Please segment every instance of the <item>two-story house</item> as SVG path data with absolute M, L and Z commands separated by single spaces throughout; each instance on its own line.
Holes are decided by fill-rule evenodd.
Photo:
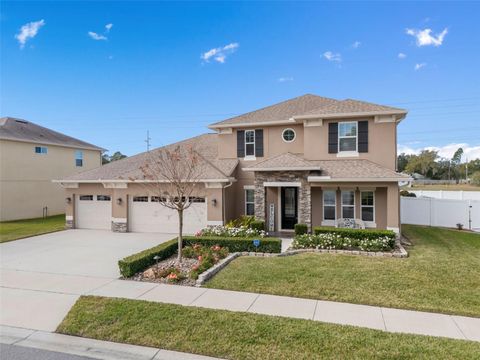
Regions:
M 2 117 L 0 121 L 0 221 L 34 218 L 49 215 L 62 214 L 65 210 L 64 190 L 58 184 L 52 183 L 52 180 L 68 176 L 79 172 L 101 166 L 101 154 L 104 149 L 43 127 L 25 120 L 8 117 Z
M 400 227 L 398 182 L 409 177 L 396 172 L 397 125 L 407 114 L 406 110 L 354 100 L 336 100 L 308 94 L 216 123 L 209 126 L 215 133 L 202 135 L 169 146 L 194 146 L 202 154 L 205 164 L 196 201 L 185 215 L 185 231 L 192 233 L 208 225 L 221 224 L 245 214 L 265 220 L 268 231 L 291 230 L 297 222 L 310 226 L 334 226 L 339 218 L 361 219 L 368 228 L 391 229 L 398 232 Z M 143 153 L 136 156 L 67 178 L 60 181 L 67 190 L 67 224 L 72 227 L 101 228 L 117 231 L 176 232 L 178 221 L 173 211 L 159 205 L 154 196 L 146 192 L 139 169 L 149 156 Z M 111 203 L 98 200 L 109 198 Z

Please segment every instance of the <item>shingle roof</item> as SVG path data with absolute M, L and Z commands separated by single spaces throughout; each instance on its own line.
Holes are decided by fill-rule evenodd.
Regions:
M 385 113 L 392 114 L 406 114 L 406 110 L 352 99 L 338 100 L 308 94 L 288 100 L 254 111 L 222 121 L 212 124 L 208 127 L 215 129 L 221 127 L 240 125 L 250 125 L 274 123 L 282 121 L 290 121 L 294 118 L 305 116 L 319 115 L 324 117 L 331 116 L 338 114 L 353 114 L 357 113 L 360 115 L 368 113 L 371 114 L 381 114 Z
M 320 166 L 312 162 L 305 160 L 300 156 L 288 152 L 273 157 L 260 162 L 250 167 L 242 169 L 248 171 L 264 171 L 299 170 L 321 170 Z
M 261 122 L 272 122 L 282 120 L 289 120 L 292 116 L 304 114 L 312 110 L 317 109 L 322 106 L 330 105 L 338 102 L 337 100 L 310 94 L 304 95 L 269 106 L 238 116 L 215 123 L 210 125 L 210 128 L 215 128 L 216 125 L 254 124 Z
M 400 113 L 406 113 L 406 110 L 401 109 L 388 106 L 380 105 L 362 101 L 351 99 L 347 99 L 342 101 L 338 101 L 335 103 L 312 110 L 304 114 L 298 114 L 301 115 L 332 115 L 339 114 L 362 113 L 383 113 L 387 112 Z
M 104 151 L 105 149 L 69 136 L 60 133 L 22 119 L 7 117 L 2 117 L 0 120 L 0 139 L 7 140 L 29 142 L 41 144 L 62 146 L 85 149 Z
M 73 175 L 60 180 L 85 182 L 103 180 L 118 180 L 143 179 L 143 174 L 141 169 L 148 161 L 151 156 L 165 148 L 173 148 L 176 146 L 192 146 L 202 156 L 203 160 L 200 165 L 200 179 L 228 179 L 234 171 L 238 163 L 238 159 L 218 159 L 217 138 L 218 134 L 204 134 L 198 136 L 146 152 L 142 153 L 116 161 L 110 163 L 94 169 Z
M 319 165 L 322 171 L 320 176 L 329 176 L 332 180 L 337 179 L 355 179 L 359 180 L 364 179 L 391 179 L 406 180 L 410 178 L 408 175 L 398 173 L 390 169 L 365 159 L 344 159 L 346 160 L 337 159 L 335 160 L 322 160 L 308 161 Z

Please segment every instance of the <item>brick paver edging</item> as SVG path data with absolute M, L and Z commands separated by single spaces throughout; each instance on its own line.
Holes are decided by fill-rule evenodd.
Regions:
M 303 253 L 331 253 L 377 257 L 407 258 L 408 254 L 400 242 L 397 242 L 394 252 L 377 252 L 353 250 L 329 249 L 304 249 L 288 250 L 282 253 L 245 252 L 237 252 L 229 254 L 228 256 L 220 261 L 212 267 L 201 273 L 196 281 L 196 285 L 197 287 L 201 286 L 236 258 L 240 256 L 274 257 L 290 256 Z

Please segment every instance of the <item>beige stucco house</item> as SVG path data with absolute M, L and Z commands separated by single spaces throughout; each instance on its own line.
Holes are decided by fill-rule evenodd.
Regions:
M 265 220 L 268 231 L 292 230 L 295 223 L 304 223 L 310 226 L 334 226 L 340 218 L 353 218 L 361 220 L 367 228 L 390 229 L 398 232 L 400 227 L 399 212 L 399 183 L 408 177 L 396 172 L 397 125 L 407 114 L 406 110 L 354 100 L 336 100 L 308 94 L 216 123 L 209 126 L 214 132 L 183 141 L 174 145 L 186 146 L 195 145 L 203 157 L 206 170 L 203 174 L 195 202 L 185 215 L 185 231 L 192 233 L 205 226 L 221 224 L 245 214 Z M 116 231 L 175 232 L 177 228 L 177 216 L 163 206 L 142 186 L 142 175 L 139 169 L 148 159 L 147 153 L 143 153 L 96 169 L 61 179 L 67 195 L 67 225 L 71 227 L 102 228 Z
M 40 126 L 25 120 L 7 117 L 2 117 L 0 121 L 0 221 L 23 219 L 41 217 L 46 214 L 50 215 L 61 214 L 65 212 L 65 198 L 64 191 L 60 185 L 51 181 L 81 172 L 101 166 L 101 154 L 104 149 Z

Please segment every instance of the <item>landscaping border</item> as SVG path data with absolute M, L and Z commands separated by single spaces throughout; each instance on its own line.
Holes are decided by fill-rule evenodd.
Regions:
M 212 267 L 201 273 L 196 281 L 196 286 L 199 287 L 209 280 L 232 261 L 236 258 L 241 256 L 264 257 L 280 257 L 291 256 L 304 253 L 330 253 L 376 257 L 408 258 L 408 253 L 397 239 L 395 250 L 391 252 L 380 252 L 353 250 L 329 249 L 306 249 L 288 250 L 282 253 L 245 252 L 238 252 L 230 254 Z

